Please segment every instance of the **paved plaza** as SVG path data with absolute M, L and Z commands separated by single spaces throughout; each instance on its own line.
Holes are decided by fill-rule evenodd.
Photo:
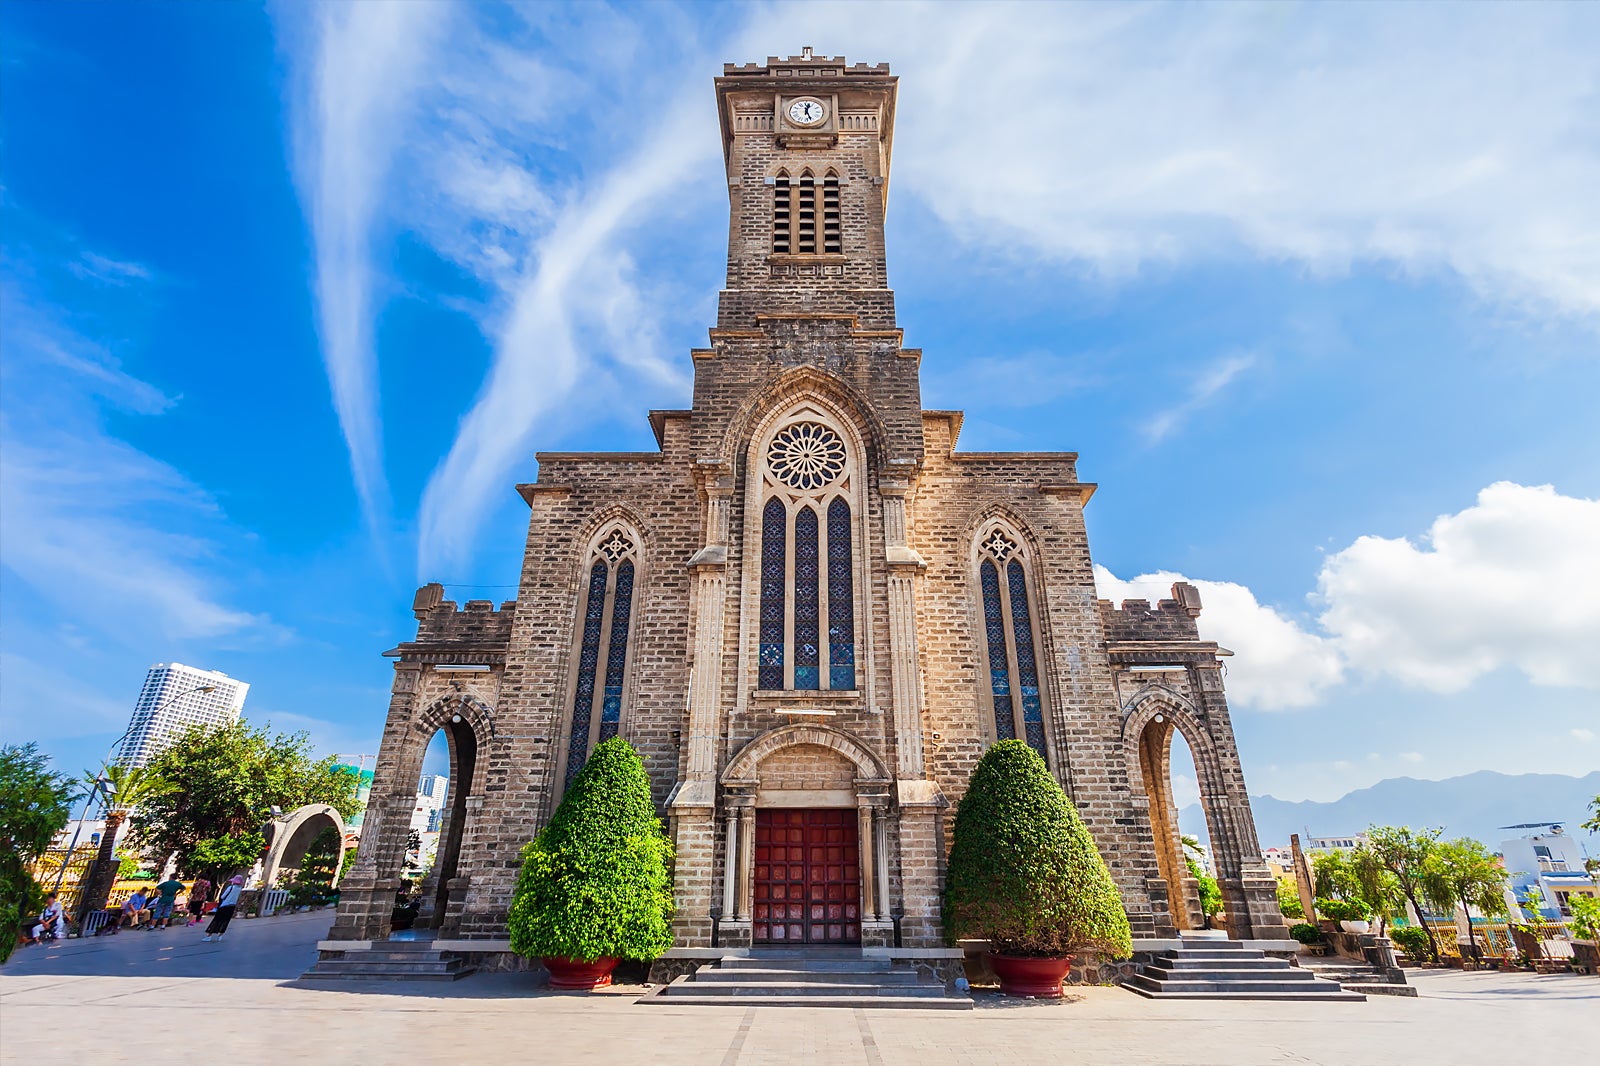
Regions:
M 973 1012 L 637 1006 L 638 986 L 589 995 L 548 993 L 526 975 L 483 975 L 444 985 L 368 984 L 311 988 L 296 983 L 333 915 L 323 912 L 236 923 L 225 942 L 204 943 L 197 929 L 177 929 L 24 948 L 0 971 L 0 1061 L 6 1064 L 204 1061 L 244 1066 L 273 1063 L 453 1063 L 479 1061 L 765 1064 L 823 1062 L 924 1066 L 947 1063 L 1229 1064 L 1494 1064 L 1498 1066 L 1548 1052 L 1581 1061 L 1583 1048 L 1600 1048 L 1600 979 L 1447 972 L 1414 973 L 1419 999 L 1373 997 L 1363 1004 L 1151 1002 L 1116 988 L 1090 988 L 1068 1003 L 1013 1002 L 984 994 Z

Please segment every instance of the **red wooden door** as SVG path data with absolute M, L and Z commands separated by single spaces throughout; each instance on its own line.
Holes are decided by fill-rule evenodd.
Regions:
M 757 810 L 753 888 L 753 941 L 767 944 L 860 943 L 860 875 L 856 810 L 846 808 Z

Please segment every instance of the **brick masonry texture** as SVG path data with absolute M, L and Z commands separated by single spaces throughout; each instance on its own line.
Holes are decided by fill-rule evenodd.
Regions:
M 1282 936 L 1274 888 L 1261 862 L 1221 681 L 1218 649 L 1197 637 L 1198 593 L 1184 584 L 1159 604 L 1098 602 L 1082 511 L 1095 487 L 1078 481 L 1075 454 L 959 452 L 960 413 L 921 409 L 920 350 L 904 347 L 886 271 L 883 225 L 897 85 L 888 68 L 808 56 L 727 69 L 716 81 L 731 201 L 727 276 L 707 348 L 694 350 L 693 408 L 650 413 L 660 450 L 647 453 L 539 453 L 537 482 L 518 487 L 531 510 L 516 600 L 449 602 L 438 584 L 417 591 L 417 637 L 394 648 L 395 678 L 365 831 L 332 934 L 336 939 L 385 936 L 423 751 L 440 728 L 451 741 L 452 797 L 422 914 L 447 937 L 502 938 L 523 847 L 551 817 L 565 779 L 591 564 L 617 529 L 638 549 L 619 732 L 640 752 L 676 848 L 677 944 L 707 946 L 716 912 L 725 942 L 749 942 L 753 809 L 762 806 L 855 806 L 862 836 L 864 940 L 884 942 L 890 913 L 900 913 L 907 946 L 940 944 L 939 897 L 954 811 L 976 762 L 997 737 L 979 579 L 980 542 L 999 531 L 1025 567 L 1049 766 L 1088 824 L 1120 889 L 1136 935 L 1166 935 L 1191 923 L 1165 761 L 1175 729 L 1194 751 L 1234 936 Z M 825 420 L 846 438 L 854 504 L 856 690 L 763 693 L 757 686 L 763 442 L 790 417 Z M 841 253 L 772 253 L 773 179 L 806 171 L 838 176 Z M 797 95 L 823 100 L 828 118 L 816 129 L 790 127 L 784 108 Z

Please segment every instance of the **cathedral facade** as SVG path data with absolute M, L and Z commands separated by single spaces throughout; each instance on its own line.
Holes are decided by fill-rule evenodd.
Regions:
M 942 944 L 939 900 L 953 810 L 979 757 L 995 741 L 1017 737 L 1036 749 L 1077 806 L 1116 879 L 1136 937 L 1167 936 L 1200 923 L 1198 893 L 1182 859 L 1168 765 L 1175 730 L 1192 748 L 1232 936 L 1287 935 L 1257 841 L 1223 690 L 1220 649 L 1197 636 L 1198 593 L 1186 584 L 1158 603 L 1097 601 L 1083 514 L 1096 486 L 1079 480 L 1075 453 L 960 451 L 961 413 L 922 409 L 918 349 L 904 346 L 886 270 L 884 230 L 898 82 L 887 67 L 805 55 L 726 69 L 715 82 L 731 207 L 726 282 L 707 347 L 693 351 L 693 407 L 649 412 L 659 450 L 639 453 L 539 453 L 537 481 L 517 487 L 532 512 L 516 600 L 449 602 L 438 584 L 417 591 L 417 636 L 393 650 L 395 680 L 364 832 L 331 936 L 344 941 L 387 937 L 423 752 L 441 728 L 451 749 L 451 796 L 419 920 L 450 940 L 502 940 L 523 847 L 547 821 L 596 742 L 622 735 L 641 753 L 674 844 L 677 945 Z

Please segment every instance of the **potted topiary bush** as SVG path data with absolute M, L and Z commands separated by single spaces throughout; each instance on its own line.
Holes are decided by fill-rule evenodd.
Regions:
M 1108 870 L 1083 822 L 1039 755 L 1022 741 L 1008 740 L 994 745 L 979 762 L 957 810 L 943 903 L 944 927 L 951 942 L 966 936 L 989 940 L 991 963 L 1006 994 L 1050 998 L 1062 996 L 1062 983 L 1076 954 L 1089 949 L 1109 958 L 1129 958 L 1132 948 L 1129 922 Z
M 652 960 L 671 945 L 672 890 L 669 869 L 671 846 L 656 815 L 644 766 L 634 749 L 619 737 L 598 744 L 568 790 L 549 825 L 523 850 L 523 865 L 508 918 L 512 951 L 544 961 L 554 988 L 587 989 L 610 984 L 612 971 L 621 959 Z

